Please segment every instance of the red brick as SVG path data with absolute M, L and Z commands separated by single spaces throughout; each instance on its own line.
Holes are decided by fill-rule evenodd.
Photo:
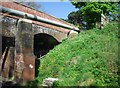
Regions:
M 73 26 L 73 25 L 64 21 L 49 15 L 45 13 L 39 11 L 35 11 L 34 9 L 29 8 L 26 6 L 18 3 L 12 2 L 4 2 L 3 1 L 2 6 L 6 7 L 17 10 L 25 12 L 31 14 L 39 16 L 47 19 L 56 21 L 61 23 L 66 24 Z M 1 5 L 1 4 L 0 3 L 0 5 Z

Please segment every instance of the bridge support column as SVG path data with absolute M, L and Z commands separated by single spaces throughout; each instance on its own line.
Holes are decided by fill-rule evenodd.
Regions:
M 23 19 L 21 20 L 19 20 L 18 23 L 18 29 L 16 34 L 15 45 L 16 52 L 15 57 L 15 68 L 16 66 L 15 77 L 16 81 L 19 82 L 34 80 L 35 70 L 35 57 L 33 53 L 33 40 L 34 38 L 32 30 L 32 24 L 29 20 Z

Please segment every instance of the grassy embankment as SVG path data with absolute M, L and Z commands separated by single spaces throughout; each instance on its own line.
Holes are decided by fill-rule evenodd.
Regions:
M 94 29 L 83 32 L 81 32 L 78 36 L 71 39 L 68 39 L 64 41 L 59 45 L 57 46 L 46 55 L 41 61 L 41 65 L 39 69 L 39 75 L 37 79 L 38 80 L 40 85 L 42 85 L 43 81 L 43 79 L 50 77 L 57 78 L 60 80 L 53 85 L 57 86 L 55 85 L 60 86 L 117 86 L 118 84 L 118 77 L 117 73 L 118 69 L 118 24 L 116 23 L 110 23 L 102 30 L 95 28 Z

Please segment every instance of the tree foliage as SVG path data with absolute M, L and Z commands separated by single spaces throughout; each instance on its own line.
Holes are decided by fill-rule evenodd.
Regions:
M 74 8 L 78 8 L 80 10 L 78 11 L 77 10 L 76 14 L 72 15 L 74 16 L 71 15 L 71 13 L 68 15 L 68 20 L 73 20 L 76 22 L 76 19 L 74 19 L 76 16 L 77 18 L 82 17 L 83 21 L 85 21 L 87 24 L 88 28 L 90 28 L 94 27 L 96 22 L 100 22 L 101 20 L 101 16 L 102 12 L 105 16 L 109 16 L 110 11 L 112 14 L 116 14 L 117 13 L 118 5 L 117 7 L 118 3 L 116 2 L 79 2 L 71 1 L 71 3 L 76 7 Z M 73 17 L 73 19 L 70 19 L 69 17 L 69 15 L 72 16 Z M 80 13 L 77 13 L 77 11 L 78 12 Z
M 80 11 L 75 11 L 77 12 L 74 11 L 72 12 L 68 15 L 68 22 L 69 22 L 77 26 L 77 27 L 81 27 L 81 24 L 83 24 L 83 19 L 82 15 Z
M 82 22 L 82 17 L 80 12 L 78 11 L 74 12 L 71 12 L 68 16 L 69 21 L 74 24 L 80 24 L 78 23 Z

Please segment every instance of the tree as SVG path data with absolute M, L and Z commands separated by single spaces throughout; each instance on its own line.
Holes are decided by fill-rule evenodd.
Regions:
M 68 22 L 69 22 L 77 26 L 78 27 L 80 27 L 80 23 L 81 25 L 83 20 L 82 17 L 82 16 L 80 12 L 81 11 L 76 11 L 75 13 L 74 11 L 72 12 L 68 15 Z
M 77 8 L 79 8 L 79 12 L 81 13 L 83 21 L 85 21 L 87 23 L 88 29 L 93 28 L 94 27 L 96 22 L 100 22 L 101 20 L 101 16 L 102 12 L 105 16 L 108 16 L 110 12 L 114 14 L 118 13 L 117 12 L 118 6 L 117 7 L 118 3 L 116 2 L 83 2 L 71 1 L 72 4 Z

